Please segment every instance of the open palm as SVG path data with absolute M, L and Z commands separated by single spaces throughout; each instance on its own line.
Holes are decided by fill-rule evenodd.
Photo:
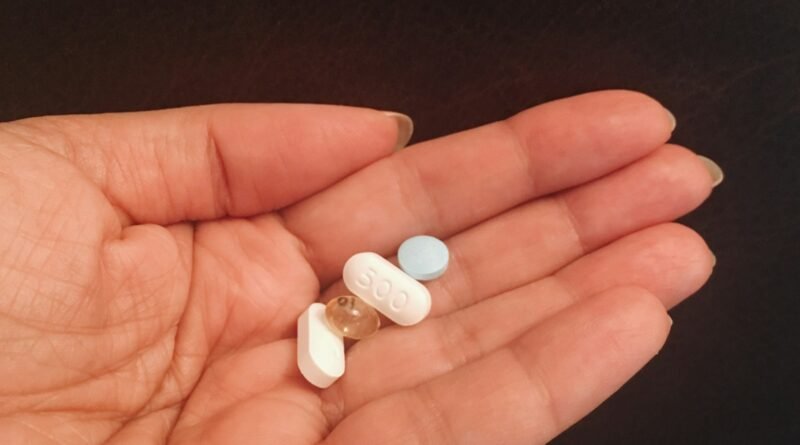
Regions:
M 547 441 L 597 406 L 649 360 L 661 348 L 671 324 L 665 310 L 697 290 L 709 276 L 714 259 L 697 233 L 669 222 L 699 205 L 709 194 L 713 182 L 701 159 L 686 149 L 666 144 L 674 124 L 656 101 L 633 92 L 609 91 L 575 97 L 535 107 L 509 119 L 393 152 L 404 133 L 397 117 L 370 109 L 306 105 L 222 105 L 140 113 L 39 118 L 0 124 L 0 443 L 40 444 L 148 443 L 203 444 L 527 444 Z M 309 303 L 345 292 L 339 280 L 345 259 L 362 250 L 390 256 L 406 237 L 425 233 L 445 239 L 453 256 L 446 276 L 428 284 L 434 301 L 430 318 L 410 328 L 391 326 L 349 348 L 345 377 L 322 391 L 305 382 L 295 366 L 295 321 Z

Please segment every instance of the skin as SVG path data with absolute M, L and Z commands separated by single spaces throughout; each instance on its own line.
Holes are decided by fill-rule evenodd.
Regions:
M 0 435 L 5 443 L 52 444 L 526 444 L 547 442 L 605 400 L 660 350 L 672 325 L 666 310 L 695 292 L 709 277 L 715 259 L 701 238 L 690 229 L 670 222 L 700 205 L 711 192 L 712 180 L 702 162 L 688 149 L 666 144 L 674 127 L 668 113 L 654 99 L 629 91 L 605 91 L 547 103 L 505 120 L 392 152 L 399 135 L 395 119 L 376 110 L 314 105 L 220 105 L 138 113 L 38 118 L 0 124 L 0 417 Z M 405 238 L 422 232 L 445 239 L 453 256 L 446 276 L 428 284 L 434 300 L 430 317 L 414 327 L 387 326 L 349 349 L 346 375 L 325 391 L 306 384 L 295 366 L 295 319 L 310 303 L 342 294 L 341 267 L 350 254 L 368 250 L 390 257 Z

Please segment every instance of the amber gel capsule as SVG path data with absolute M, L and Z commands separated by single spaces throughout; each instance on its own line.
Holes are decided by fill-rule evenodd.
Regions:
M 380 319 L 376 310 L 357 297 L 348 295 L 334 298 L 327 303 L 325 313 L 326 318 L 330 327 L 342 336 L 358 340 L 368 337 L 377 332 L 380 326 Z

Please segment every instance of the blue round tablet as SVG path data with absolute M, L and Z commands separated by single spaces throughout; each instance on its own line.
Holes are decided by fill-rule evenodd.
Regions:
M 435 237 L 424 235 L 410 237 L 400 245 L 398 252 L 398 261 L 401 268 L 405 273 L 418 280 L 423 281 L 433 280 L 441 276 L 447 268 L 449 261 L 449 251 L 445 243 Z

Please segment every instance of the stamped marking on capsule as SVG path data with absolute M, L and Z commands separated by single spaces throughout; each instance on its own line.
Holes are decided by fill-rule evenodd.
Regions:
M 400 311 L 405 307 L 408 302 L 408 293 L 404 291 L 400 291 L 392 301 L 390 306 L 396 311 Z
M 377 299 L 382 299 L 388 296 L 392 289 L 392 284 L 389 280 L 383 279 L 374 289 L 374 294 Z
M 364 289 L 369 289 L 372 284 L 373 279 L 376 275 L 375 269 L 368 268 L 365 272 L 361 274 L 356 282 L 358 285 Z

